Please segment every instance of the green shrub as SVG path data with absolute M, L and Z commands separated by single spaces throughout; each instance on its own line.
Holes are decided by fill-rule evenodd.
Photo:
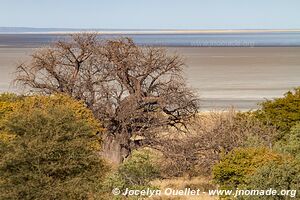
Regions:
M 93 115 L 83 104 L 63 95 L 54 95 L 49 97 L 41 96 L 26 97 L 23 101 L 16 101 L 12 107 L 12 110 L 1 119 L 3 131 L 16 136 L 0 151 L 3 153 L 0 163 L 0 199 L 101 199 L 102 182 L 108 170 L 106 164 L 100 159 L 95 150 L 98 148 L 99 140 L 96 134 L 102 132 L 98 121 L 94 119 Z
M 286 134 L 281 140 L 276 143 L 274 148 L 282 153 L 284 153 L 286 158 L 285 162 L 281 163 L 275 162 L 270 162 L 258 168 L 254 173 L 247 177 L 247 185 L 241 185 L 238 187 L 245 189 L 252 189 L 267 190 L 271 188 L 278 191 L 283 190 L 297 190 L 298 196 L 296 197 L 292 197 L 295 195 L 295 191 L 291 191 L 289 195 L 285 196 L 281 195 L 273 196 L 254 196 L 244 197 L 244 199 L 261 199 L 265 200 L 278 199 L 278 200 L 285 199 L 300 199 L 299 193 L 300 185 L 300 147 L 300 125 L 299 123 L 292 127 L 290 132 Z
M 274 149 L 284 154 L 288 157 L 286 162 L 282 163 L 268 163 L 261 167 L 256 170 L 256 172 L 247 178 L 247 185 L 241 186 L 247 189 L 252 189 L 256 188 L 265 190 L 271 188 L 278 190 L 297 190 L 297 197 L 290 196 L 296 194 L 291 192 L 289 196 L 284 196 L 280 195 L 274 196 L 264 196 L 262 197 L 256 196 L 245 198 L 243 199 L 260 199 L 267 200 L 276 199 L 280 200 L 287 199 L 300 199 L 300 194 L 299 196 L 300 188 L 300 139 L 300 123 L 298 123 L 291 128 L 290 132 L 286 134 L 282 139 L 275 144 Z
M 280 200 L 289 199 L 300 199 L 300 165 L 299 161 L 293 160 L 295 161 L 291 161 L 285 162 L 280 164 L 271 162 L 265 165 L 258 169 L 255 173 L 248 177 L 247 185 L 242 188 L 247 189 L 252 189 L 267 190 L 271 188 L 278 191 L 285 190 L 296 190 L 296 193 L 291 191 L 287 196 L 282 195 L 272 196 L 250 196 L 244 199 L 253 199 L 272 200 L 276 199 Z
M 152 154 L 147 150 L 143 150 L 145 151 L 134 151 L 129 159 L 124 162 L 119 168 L 118 173 L 123 177 L 124 177 L 126 184 L 131 185 L 147 185 L 152 180 L 159 177 L 159 167 L 155 164 L 155 160 Z
M 247 176 L 255 173 L 256 169 L 261 166 L 269 162 L 282 162 L 282 157 L 280 154 L 276 153 L 269 149 L 262 147 L 260 148 L 237 148 L 233 150 L 227 154 L 222 156 L 220 162 L 213 167 L 213 178 L 216 183 L 220 185 L 221 188 L 228 189 L 232 189 L 237 188 L 241 184 L 246 184 Z
M 288 153 L 296 157 L 300 160 L 300 123 L 297 124 L 290 129 L 292 130 L 281 139 L 283 140 L 278 141 L 276 144 L 274 148 L 284 153 Z
M 106 186 L 108 191 L 110 191 L 114 188 L 118 188 L 123 191 L 127 188 L 132 189 L 136 189 L 140 190 L 153 187 L 150 183 L 153 180 L 160 177 L 160 171 L 159 166 L 156 161 L 156 159 L 153 154 L 150 150 L 140 149 L 142 150 L 137 150 L 133 151 L 130 157 L 121 164 L 118 168 L 117 172 L 113 173 L 106 181 Z
M 282 133 L 281 135 L 278 135 L 278 139 L 282 139 L 280 138 L 284 136 L 284 133 L 288 132 L 292 126 L 293 126 L 298 122 L 300 121 L 300 87 L 293 90 L 295 91 L 290 91 L 285 94 L 284 97 L 266 101 L 261 104 L 262 108 L 260 110 L 256 111 L 256 116 L 267 124 L 273 125 L 277 127 Z

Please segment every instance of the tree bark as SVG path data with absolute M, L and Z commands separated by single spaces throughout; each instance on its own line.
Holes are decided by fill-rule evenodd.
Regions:
M 112 163 L 118 165 L 123 162 L 123 160 L 129 156 L 130 154 L 130 140 L 125 137 L 124 135 L 120 134 L 113 135 L 111 134 L 107 134 L 103 139 L 101 155 L 107 160 Z

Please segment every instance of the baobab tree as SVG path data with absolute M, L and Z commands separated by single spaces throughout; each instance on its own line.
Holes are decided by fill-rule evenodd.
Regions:
M 138 146 L 151 144 L 151 139 L 157 137 L 158 129 L 173 127 L 181 131 L 187 131 L 186 122 L 197 113 L 199 105 L 197 96 L 193 90 L 187 87 L 182 74 L 184 64 L 181 57 L 177 55 L 168 55 L 165 49 L 152 47 L 139 47 L 130 38 L 122 38 L 111 40 L 101 40 L 96 34 L 77 34 L 64 41 L 59 41 L 45 48 L 38 50 L 33 54 L 30 62 L 18 66 L 16 81 L 32 91 L 44 94 L 65 93 L 77 99 L 84 101 L 88 108 L 92 110 L 94 114 L 105 126 L 107 133 L 103 138 L 103 155 L 112 161 L 118 163 L 128 156 L 132 150 Z M 139 142 L 133 139 L 138 137 L 143 139 Z

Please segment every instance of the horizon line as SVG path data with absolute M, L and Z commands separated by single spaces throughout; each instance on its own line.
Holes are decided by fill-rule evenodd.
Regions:
M 84 33 L 107 34 L 186 34 L 221 33 L 266 33 L 287 32 L 300 32 L 300 29 L 112 29 L 90 28 L 46 28 L 24 27 L 0 27 L 0 34 L 61 34 L 80 33 Z M 23 32 L 22 29 L 26 29 Z M 48 31 L 42 31 L 46 29 Z

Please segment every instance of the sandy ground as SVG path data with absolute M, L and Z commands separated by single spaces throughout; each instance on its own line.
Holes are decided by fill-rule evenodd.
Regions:
M 240 109 L 257 108 L 256 103 L 266 98 L 272 98 L 280 96 L 288 90 L 300 85 L 300 48 L 278 47 L 262 47 L 252 48 L 230 47 L 221 47 L 201 48 L 197 47 L 195 48 L 171 48 L 172 51 L 175 51 L 185 57 L 188 67 L 186 71 L 186 76 L 189 84 L 198 90 L 203 103 L 202 107 L 204 110 L 216 107 L 223 108 L 233 105 Z
M 0 47 L 0 92 L 14 92 L 18 89 L 14 86 L 13 81 L 15 74 L 16 67 L 23 62 L 24 62 L 30 58 L 30 56 L 34 49 L 30 48 L 8 48 Z
M 221 109 L 234 105 L 237 109 L 243 110 L 257 107 L 257 103 L 265 98 L 272 98 L 280 96 L 286 91 L 295 87 L 300 86 L 300 48 L 294 47 L 254 47 L 256 48 L 239 47 L 168 47 L 169 51 L 172 53 L 176 52 L 184 57 L 187 65 L 185 72 L 185 76 L 189 85 L 196 89 L 202 100 L 202 110 Z M 0 47 L 0 92 L 11 91 L 18 91 L 11 83 L 14 76 L 13 72 L 18 64 L 28 59 L 33 50 L 32 48 L 12 48 Z

